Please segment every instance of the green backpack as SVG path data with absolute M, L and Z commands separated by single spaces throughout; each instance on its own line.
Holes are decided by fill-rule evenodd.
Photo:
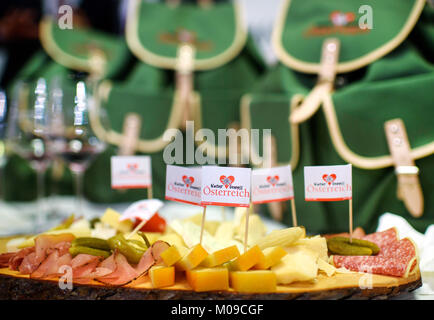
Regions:
M 433 108 L 434 67 L 426 60 L 434 55 L 430 45 L 434 40 L 432 24 L 433 10 L 422 0 L 392 0 L 370 1 L 368 9 L 361 1 L 314 1 L 286 0 L 274 27 L 273 45 L 280 63 L 263 78 L 255 90 L 243 97 L 241 108 L 242 127 L 250 129 L 272 129 L 276 164 L 290 163 L 292 167 L 298 222 L 314 233 L 339 232 L 348 230 L 348 204 L 344 202 L 305 202 L 303 167 L 313 165 L 332 165 L 349 163 L 353 165 L 353 192 L 354 226 L 362 226 L 367 232 L 375 231 L 379 216 L 385 212 L 392 212 L 403 216 L 418 230 L 423 232 L 428 225 L 434 223 L 434 198 L 429 195 L 434 188 L 434 147 Z M 288 208 L 274 206 L 269 210 L 265 207 L 260 208 L 291 226 L 291 215 Z M 363 29 L 358 25 L 369 23 L 369 12 L 373 13 L 373 29 Z M 259 158 L 259 151 L 251 157 Z M 262 150 L 262 141 L 257 149 Z
M 264 67 L 248 36 L 243 14 L 239 6 L 229 2 L 186 4 L 171 5 L 171 3 L 129 1 L 125 40 L 86 30 L 60 30 L 50 19 L 41 25 L 41 39 L 44 49 L 53 60 L 41 53 L 42 58 L 35 57 L 20 75 L 24 79 L 34 73 L 34 80 L 41 75 L 47 77 L 64 71 L 65 91 L 73 93 L 73 86 L 68 84 L 68 73 L 71 69 L 90 73 L 92 77 L 98 79 L 98 85 L 94 91 L 97 108 L 105 108 L 109 117 L 111 130 L 107 132 L 99 125 L 99 119 L 91 117 L 91 124 L 99 137 L 109 143 L 108 149 L 97 158 L 85 174 L 84 194 L 89 200 L 99 202 L 116 202 L 137 200 L 146 197 L 146 190 L 112 190 L 110 186 L 110 156 L 117 154 L 122 143 L 124 121 L 127 115 L 136 114 L 141 118 L 140 134 L 133 152 L 150 155 L 152 159 L 153 196 L 164 198 L 165 176 L 165 164 L 163 160 L 163 151 L 170 141 L 163 141 L 163 133 L 169 128 L 182 129 L 186 120 L 194 120 L 195 130 L 208 127 L 216 132 L 218 128 L 240 127 L 239 107 L 242 95 L 251 90 Z M 66 186 L 70 181 L 70 173 L 66 170 L 60 182 Z M 104 41 L 117 43 L 105 52 Z M 22 167 L 22 163 L 17 164 L 14 173 Z M 36 59 L 45 60 L 36 66 Z M 81 56 L 71 48 L 78 48 Z M 64 188 L 62 192 L 71 192 Z M 28 171 L 23 180 L 27 179 Z

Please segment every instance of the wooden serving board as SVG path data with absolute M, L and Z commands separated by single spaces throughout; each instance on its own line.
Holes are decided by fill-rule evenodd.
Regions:
M 311 299 L 383 299 L 412 291 L 418 288 L 422 285 L 420 274 L 416 274 L 407 278 L 401 278 L 373 275 L 372 281 L 373 289 L 362 289 L 359 285 L 360 278 L 367 275 L 353 273 L 337 274 L 329 278 L 324 274 L 320 274 L 315 282 L 300 282 L 285 286 L 278 286 L 276 293 L 258 294 L 246 294 L 238 293 L 232 290 L 217 292 L 194 292 L 188 284 L 182 274 L 176 274 L 176 285 L 162 289 L 153 289 L 147 276 L 142 277 L 123 287 L 109 287 L 95 281 L 87 285 L 74 284 L 72 290 L 60 290 L 57 278 L 41 280 L 30 279 L 28 275 L 23 275 L 3 267 L 0 271 L 0 299 L 117 299 L 121 300 L 128 299 L 213 299 L 274 299 L 278 300 Z
M 79 284 L 74 284 L 72 290 L 63 290 L 59 288 L 58 278 L 40 280 L 32 279 L 27 275 L 23 275 L 4 267 L 0 272 L 0 299 L 83 299 L 87 300 L 102 299 L 114 299 L 118 300 L 135 299 L 141 300 L 146 299 L 150 300 L 159 299 L 190 299 L 194 300 L 211 299 L 219 300 L 224 299 L 267 299 L 285 300 L 302 299 L 384 299 L 413 291 L 422 286 L 422 280 L 419 272 L 407 278 L 402 278 L 376 275 L 372 275 L 372 289 L 362 289 L 359 284 L 366 284 L 367 275 L 358 273 L 339 273 L 329 278 L 321 272 L 318 276 L 315 282 L 299 282 L 284 286 L 278 286 L 276 293 L 258 294 L 249 294 L 239 293 L 232 290 L 215 292 L 193 292 L 182 273 L 176 274 L 176 285 L 162 289 L 153 289 L 148 276 L 144 276 L 123 287 L 110 287 L 95 281 L 85 285 Z M 0 239 L 0 252 L 4 252 L 5 239 Z

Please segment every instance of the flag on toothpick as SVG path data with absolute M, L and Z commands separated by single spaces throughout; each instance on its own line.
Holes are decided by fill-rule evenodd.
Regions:
M 249 207 L 250 203 L 251 192 L 250 188 L 251 182 L 251 168 L 204 166 L 202 169 L 202 192 L 201 201 L 202 205 L 230 206 L 235 207 Z
M 201 202 L 205 209 L 207 205 L 242 207 L 249 207 L 251 199 L 251 168 L 228 167 L 206 166 L 202 168 L 202 193 Z M 249 210 L 246 210 L 246 228 L 244 242 L 244 251 L 247 251 L 247 243 L 249 220 Z
M 291 168 L 288 164 L 287 166 L 283 166 L 268 168 L 254 169 L 252 172 L 252 204 L 258 204 L 279 201 L 286 201 L 294 198 L 294 194 L 292 176 Z
M 201 167 L 196 167 L 192 168 L 179 166 L 167 165 L 166 172 L 166 186 L 165 199 L 168 200 L 181 202 L 191 204 L 197 205 L 201 205 Z
M 308 166 L 304 167 L 305 195 L 305 201 L 340 201 L 352 199 L 352 167 L 350 163 L 349 165 L 323 166 Z
M 349 165 L 323 166 L 309 166 L 304 168 L 305 190 L 305 201 L 340 201 L 349 200 L 349 225 L 350 241 L 352 241 L 353 223 L 352 196 L 352 167 L 350 163 Z
M 152 188 L 152 181 L 151 158 L 148 156 L 111 156 L 111 185 L 113 189 L 129 189 Z
M 295 205 L 292 172 L 290 164 L 285 166 L 267 168 L 255 169 L 252 172 L 252 204 L 259 204 L 273 202 L 281 202 L 290 200 L 291 206 L 293 226 L 297 226 L 296 210 Z
M 143 200 L 135 202 L 128 207 L 122 214 L 120 221 L 137 218 L 145 222 L 151 219 L 153 215 L 157 213 L 159 209 L 163 207 L 164 203 L 157 199 L 146 199 L 148 200 Z

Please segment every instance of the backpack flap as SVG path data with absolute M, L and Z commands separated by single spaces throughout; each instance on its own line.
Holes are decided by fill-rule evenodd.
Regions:
M 276 53 L 280 61 L 287 66 L 300 72 L 318 74 L 318 82 L 304 101 L 291 117 L 291 121 L 300 122 L 304 121 L 314 114 L 319 108 L 323 96 L 332 92 L 336 73 L 351 72 L 366 66 L 389 53 L 403 42 L 415 25 L 424 7 L 425 0 L 400 0 L 397 7 L 397 1 L 392 0 L 380 1 L 372 1 L 367 5 L 357 0 L 343 2 L 338 0 L 325 1 L 314 1 L 288 0 L 283 3 L 283 8 L 274 28 L 272 42 Z M 373 24 L 375 12 L 375 27 Z
M 41 44 L 48 55 L 59 64 L 70 69 L 89 73 L 99 78 L 110 78 L 117 74 L 122 70 L 130 56 L 128 49 L 124 41 L 117 37 L 93 30 L 76 28 L 72 29 L 60 29 L 55 21 L 49 15 L 42 19 L 39 30 Z
M 321 49 L 325 39 L 332 38 L 337 38 L 341 44 L 341 51 L 336 68 L 337 73 L 349 72 L 366 66 L 390 52 L 402 43 L 407 37 L 415 25 L 425 5 L 425 0 L 378 0 L 370 1 L 367 7 L 363 1 L 354 0 L 344 1 L 337 0 L 321 1 L 285 0 L 280 15 L 277 19 L 273 34 L 273 46 L 280 61 L 292 69 L 306 73 L 319 73 L 321 66 Z M 371 19 L 372 25 L 368 25 Z
M 428 94 L 434 86 L 434 68 L 425 61 L 409 46 L 404 46 L 384 58 L 372 64 L 366 77 L 359 82 L 339 90 L 325 98 L 322 106 L 333 146 L 341 158 L 357 167 L 370 170 L 394 167 L 398 182 L 397 189 L 399 198 L 404 201 L 407 210 L 415 217 L 420 217 L 424 210 L 424 200 L 419 186 L 422 185 L 422 189 L 430 190 L 433 186 L 431 181 L 426 179 L 429 169 L 425 167 L 419 171 L 403 172 L 400 167 L 418 165 L 418 159 L 431 158 L 434 151 L 434 134 L 430 120 L 434 115 L 431 111 L 432 101 L 432 94 Z M 399 136 L 390 138 L 396 134 L 391 134 L 389 122 L 395 119 L 399 119 Z
M 226 128 L 239 119 L 237 112 L 241 95 L 246 91 L 246 86 L 251 84 L 252 74 L 251 68 L 243 61 L 236 59 L 245 47 L 247 39 L 247 30 L 239 5 L 228 2 L 211 3 L 213 1 L 199 1 L 198 5 L 168 2 L 164 3 L 152 3 L 136 0 L 129 3 L 126 31 L 126 38 L 129 47 L 136 57 L 145 63 L 158 68 L 175 71 L 174 88 L 178 98 L 176 102 L 183 111 L 180 128 L 185 129 L 186 120 L 195 120 L 195 131 L 204 127 Z M 216 157 L 220 154 L 226 154 L 226 150 L 218 150 L 218 146 L 207 146 L 207 150 Z M 234 79 L 244 78 L 233 86 Z M 208 143 L 196 141 L 197 145 Z M 219 113 L 214 112 L 218 107 Z

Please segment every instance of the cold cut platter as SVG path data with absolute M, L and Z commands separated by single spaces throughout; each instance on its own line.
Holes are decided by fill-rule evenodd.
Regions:
M 165 229 L 152 230 L 145 228 L 133 234 L 133 222 L 120 221 L 117 213 L 110 209 L 97 222 L 71 218 L 60 226 L 38 235 L 0 240 L 0 284 L 0 299 L 286 299 L 382 299 L 410 292 L 422 285 L 418 264 L 418 255 L 416 245 L 408 238 L 400 239 L 395 228 L 366 235 L 360 229 L 355 231 L 350 241 L 346 235 L 320 236 L 307 236 L 304 227 L 295 227 L 267 232 L 258 215 L 250 215 L 249 246 L 244 249 L 241 241 L 244 222 L 242 212 L 232 221 L 207 221 L 202 244 L 197 243 L 200 217 L 171 221 Z

